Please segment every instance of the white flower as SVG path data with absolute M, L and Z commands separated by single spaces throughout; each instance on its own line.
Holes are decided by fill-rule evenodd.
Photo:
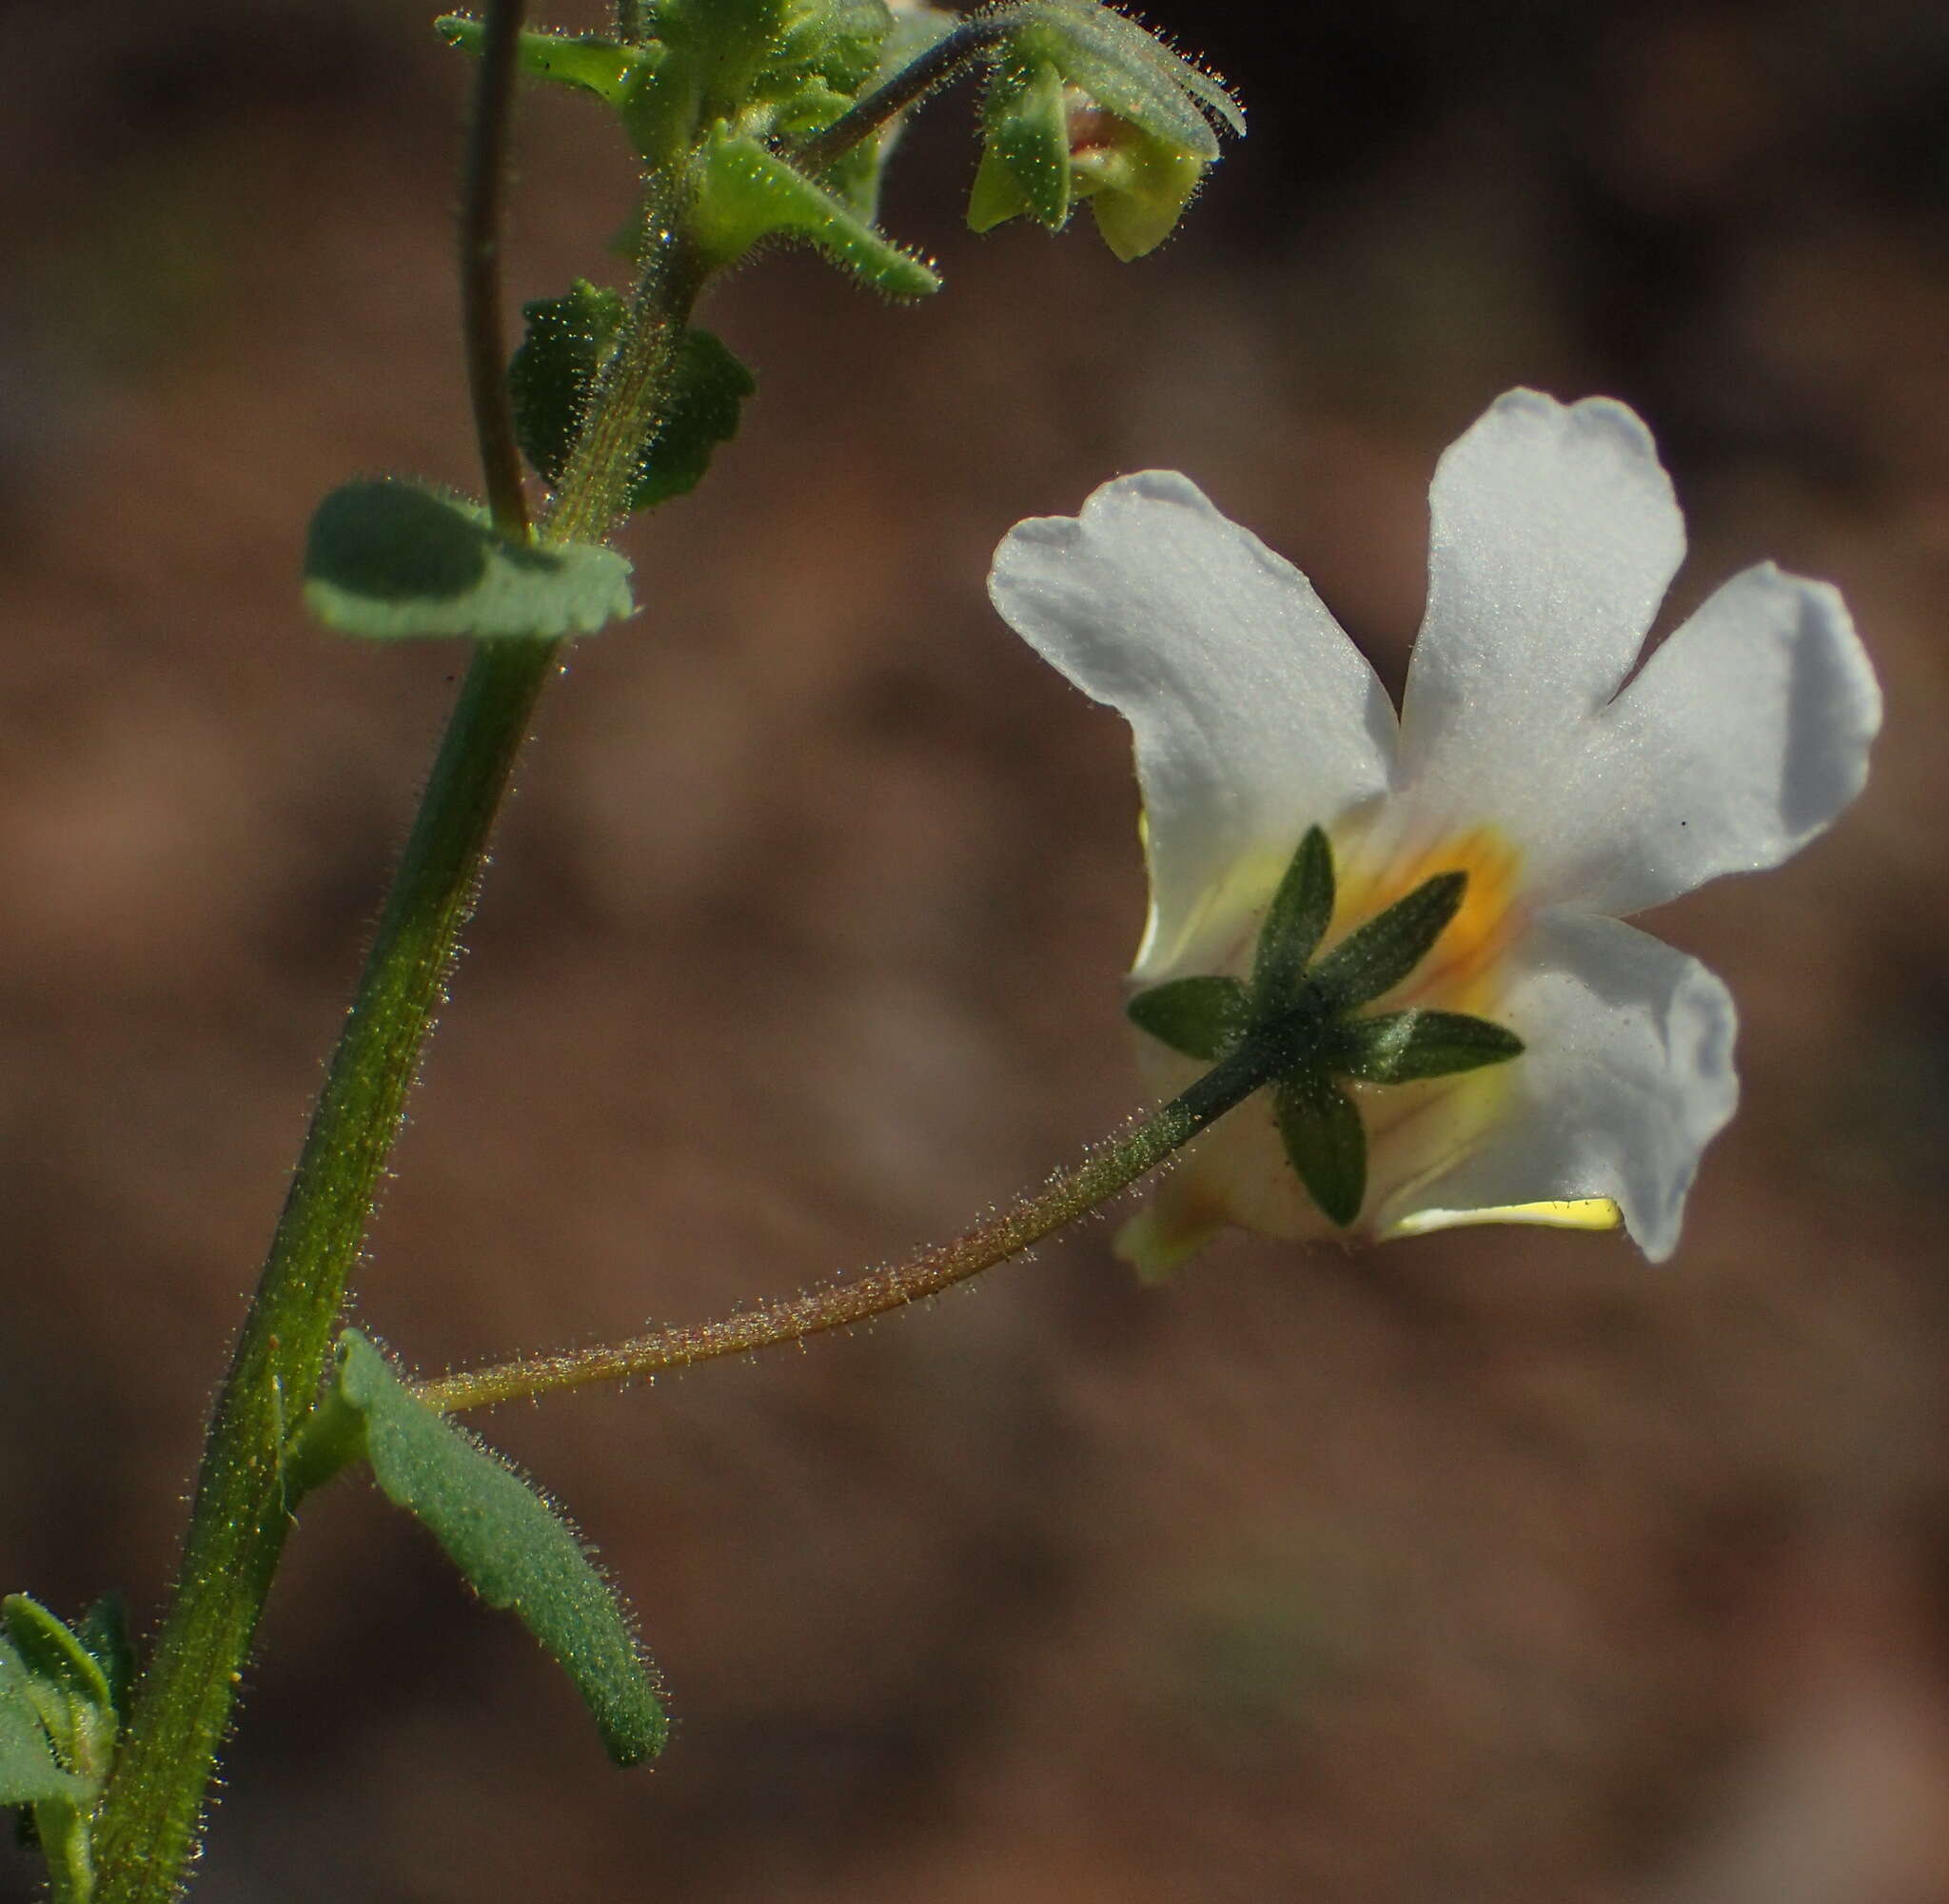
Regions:
M 1723 585 L 1624 683 L 1684 548 L 1683 522 L 1646 428 L 1632 411 L 1604 399 L 1570 405 L 1523 390 L 1505 396 L 1441 459 L 1431 489 L 1430 591 L 1398 719 L 1379 681 L 1300 573 L 1224 516 L 1182 475 L 1144 472 L 1106 484 L 1079 515 L 1022 522 L 997 550 L 990 589 L 1000 613 L 1043 657 L 1133 727 L 1152 899 L 1131 983 L 1140 991 L 1184 975 L 1246 972 L 1268 900 L 1308 826 L 1327 830 L 1341 879 L 1329 945 L 1433 873 L 1468 873 L 1464 907 L 1422 967 L 1381 1004 L 1439 1006 L 1495 1020 L 1523 1038 L 1524 1055 L 1488 1071 L 1390 1088 L 1352 1086 L 1369 1133 L 1368 1188 L 1357 1228 L 1384 1238 L 1485 1220 L 1625 1227 L 1653 1261 L 1671 1254 L 1702 1149 L 1735 1109 L 1734 1005 L 1703 965 L 1619 921 L 1723 873 L 1779 865 L 1831 821 L 1860 789 L 1881 709 L 1876 678 L 1836 590 L 1761 564 Z M 1165 1268 L 1229 1223 L 1285 1237 L 1330 1233 L 1288 1165 L 1262 1092 L 1195 1143 L 1122 1240 L 1142 1267 Z M 1205 1067 L 1143 1037 L 1147 1075 L 1160 1091 L 1179 1089 Z

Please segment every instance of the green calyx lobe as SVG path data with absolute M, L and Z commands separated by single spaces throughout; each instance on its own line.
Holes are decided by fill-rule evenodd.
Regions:
M 1316 826 L 1303 837 L 1270 904 L 1257 941 L 1249 983 L 1222 974 L 1188 976 L 1139 992 L 1126 1007 L 1132 1023 L 1176 1051 L 1211 1063 L 1244 1059 L 1264 1071 L 1271 1092 L 1273 1118 L 1289 1163 L 1321 1213 L 1340 1228 L 1356 1222 L 1367 1194 L 1367 1143 L 1357 1102 L 1343 1085 L 1391 1086 L 1454 1075 L 1508 1061 L 1522 1053 L 1522 1041 L 1502 1026 L 1467 1014 L 1413 1008 L 1357 1017 L 1350 1014 L 1380 998 L 1419 969 L 1455 915 L 1466 893 L 1466 873 L 1437 873 L 1321 954 L 1336 907 L 1336 882 L 1330 845 Z
M 20 1839 L 38 1848 L 46 1863 L 49 1897 L 57 1904 L 87 1904 L 93 1892 L 92 1815 L 110 1770 L 134 1673 L 134 1657 L 121 1599 L 108 1595 L 71 1627 L 26 1594 L 14 1593 L 0 1599 L 0 1807 L 20 1806 Z

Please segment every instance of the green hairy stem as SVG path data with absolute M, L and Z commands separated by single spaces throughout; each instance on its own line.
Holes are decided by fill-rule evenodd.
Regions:
M 462 689 L 327 1075 L 208 1433 L 177 1582 L 95 1829 L 99 1904 L 162 1904 L 178 1894 L 197 1843 L 206 1798 L 256 1628 L 291 1521 L 285 1451 L 314 1404 L 356 1257 L 481 877 L 489 837 L 542 687 L 558 666 L 561 642 L 481 643 Z M 528 539 L 518 456 L 506 406 L 497 265 L 502 186 L 480 169 L 504 170 L 514 65 L 509 53 L 522 22 L 519 0 L 501 0 L 488 10 L 488 42 L 479 82 L 462 254 L 469 365 L 488 491 L 502 533 Z M 588 433 L 601 447 L 578 456 L 542 534 L 554 539 L 601 535 L 614 518 L 644 421 L 664 394 L 669 360 L 699 285 L 696 272 L 669 267 L 666 245 L 645 275 L 629 337 L 593 403 Z

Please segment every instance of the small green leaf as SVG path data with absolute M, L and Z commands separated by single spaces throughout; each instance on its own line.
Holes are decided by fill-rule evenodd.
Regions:
M 524 29 L 519 37 L 518 59 L 521 69 L 529 75 L 593 92 L 614 106 L 623 103 L 633 83 L 660 63 L 666 49 L 658 42 L 628 46 L 596 33 L 575 35 Z M 485 30 L 483 23 L 462 15 L 443 15 L 434 21 L 435 31 L 450 45 L 478 56 L 483 49 Z
M 840 200 L 753 138 L 719 130 L 699 158 L 691 222 L 693 235 L 707 263 L 720 267 L 735 263 L 766 236 L 797 237 L 825 253 L 833 262 L 891 297 L 919 297 L 939 289 L 939 277 L 916 258 L 894 245 Z
M 1333 1225 L 1346 1228 L 1357 1220 L 1367 1190 L 1367 1138 L 1358 1110 L 1347 1095 L 1319 1071 L 1302 1071 L 1278 1080 L 1271 1088 L 1275 1122 L 1288 1158 L 1311 1199 Z
M 756 391 L 756 381 L 748 368 L 712 331 L 690 328 L 681 339 L 671 398 L 660 428 L 641 453 L 627 501 L 632 510 L 643 510 L 688 493 L 703 480 L 717 446 L 735 439 L 740 424 L 743 404 Z
M 1460 1073 L 1511 1060 L 1524 1050 L 1523 1041 L 1503 1027 L 1476 1016 L 1439 1011 L 1411 1009 L 1351 1022 L 1340 1028 L 1341 1048 L 1336 1068 L 1359 1080 L 1379 1084 L 1396 1084 Z
M 560 482 L 582 424 L 589 389 L 625 320 L 627 304 L 620 294 L 578 278 L 565 295 L 524 304 L 525 336 L 509 363 L 508 375 L 517 439 L 529 462 L 551 485 Z
M 1295 1003 L 1302 979 L 1330 923 L 1337 893 L 1331 849 L 1323 830 L 1315 825 L 1305 834 L 1269 907 L 1255 950 L 1250 988 L 1255 1008 L 1261 1014 L 1284 1011 Z
M 1067 221 L 1071 206 L 1071 161 L 1068 115 L 1061 74 L 1045 60 L 1020 66 L 1005 61 L 996 65 L 990 76 L 983 102 L 984 137 L 983 170 L 988 170 L 991 159 L 1008 174 L 1025 209 L 1049 229 L 1059 229 Z M 986 206 L 1000 201 L 992 182 L 983 192 L 978 174 L 975 200 Z M 992 216 L 977 224 L 973 202 L 969 222 L 978 230 L 1001 221 Z
M 344 1334 L 337 1393 L 365 1419 L 365 1453 L 382 1491 L 428 1528 L 480 1597 L 491 1606 L 512 1609 L 574 1680 L 595 1718 L 610 1755 L 619 1764 L 634 1764 L 661 1751 L 668 1724 L 644 1659 L 616 1598 L 598 1573 L 572 1527 L 500 1457 L 412 1396 L 379 1350 L 355 1330 Z
M 559 483 L 569 462 L 592 384 L 627 316 L 620 296 L 579 279 L 566 295 L 523 305 L 527 334 L 510 363 L 509 377 L 518 441 L 532 465 L 551 483 Z M 716 447 L 737 436 L 744 402 L 757 389 L 751 372 L 713 332 L 692 328 L 680 339 L 671 392 L 660 428 L 640 452 L 626 504 L 632 510 L 644 509 L 687 493 L 704 479 Z
M 32 1805 L 53 1800 L 84 1801 L 90 1793 L 89 1782 L 62 1768 L 57 1760 L 30 1688 L 30 1677 L 21 1658 L 4 1641 L 0 1641 L 0 1805 Z
M 792 91 L 808 79 L 817 81 L 850 96 L 857 94 L 878 72 L 895 17 L 885 0 L 819 0 L 819 4 L 804 10 L 797 23 L 780 37 L 760 76 L 758 90 L 769 93 Z
M 518 547 L 496 535 L 486 509 L 463 498 L 405 481 L 383 480 L 350 483 L 328 495 L 312 520 L 305 559 L 305 600 L 312 615 L 333 630 L 374 639 L 451 637 L 541 639 L 592 632 L 634 613 L 627 560 L 613 549 L 579 542 Z
M 1174 1050 L 1211 1062 L 1223 1055 L 1245 1027 L 1248 1006 L 1245 987 L 1229 975 L 1190 976 L 1166 983 L 1136 994 L 1126 1005 L 1126 1013 L 1136 1026 Z
M 1461 906 L 1468 875 L 1460 870 L 1435 875 L 1343 940 L 1314 967 L 1310 979 L 1335 1013 L 1347 1011 L 1382 995 L 1408 976 L 1423 962 Z

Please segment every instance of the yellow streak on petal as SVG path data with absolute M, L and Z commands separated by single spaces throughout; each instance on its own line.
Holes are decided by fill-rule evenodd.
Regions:
M 1515 848 L 1495 829 L 1483 826 L 1400 852 L 1366 854 L 1357 838 L 1345 853 L 1330 943 L 1381 913 L 1434 875 L 1459 871 L 1468 875 L 1462 905 L 1425 963 L 1388 998 L 1388 1004 L 1416 1004 L 1491 1016 L 1499 965 L 1527 922 L 1518 900 L 1522 861 Z
M 1623 1219 L 1619 1206 L 1607 1198 L 1550 1201 L 1470 1209 L 1423 1209 L 1398 1219 L 1383 1232 L 1384 1239 L 1412 1236 L 1448 1228 L 1489 1224 L 1518 1224 L 1586 1231 L 1605 1231 L 1620 1228 Z

